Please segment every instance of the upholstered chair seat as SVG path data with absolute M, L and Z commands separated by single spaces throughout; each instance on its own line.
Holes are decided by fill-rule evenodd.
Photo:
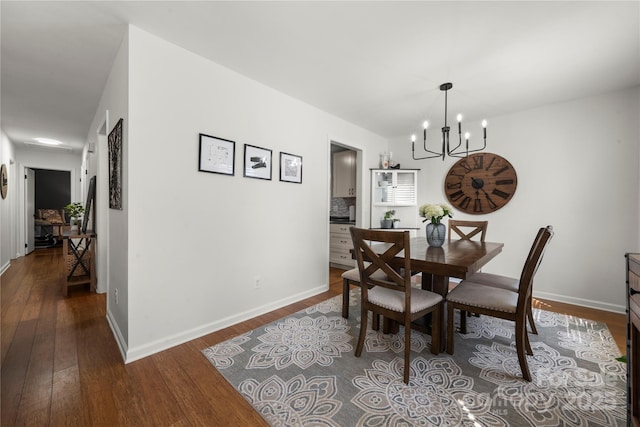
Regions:
M 484 285 L 467 280 L 463 281 L 447 295 L 447 301 L 463 304 L 467 304 L 486 309 L 508 313 L 515 313 L 517 305 L 518 293 L 510 290 Z
M 513 278 L 508 277 L 490 273 L 477 272 L 468 279 L 471 282 L 490 286 L 507 290 L 514 292 L 518 292 L 519 286 L 519 279 Z
M 401 313 L 405 311 L 405 293 L 377 286 L 369 290 L 368 295 L 368 302 L 390 310 Z M 413 289 L 411 295 L 411 314 L 427 309 L 442 301 L 442 296 L 429 291 L 418 289 Z

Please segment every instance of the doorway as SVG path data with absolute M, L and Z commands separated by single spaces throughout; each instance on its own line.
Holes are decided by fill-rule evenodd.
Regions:
M 50 218 L 41 218 L 40 212 L 58 212 L 62 222 L 67 223 L 69 218 L 65 218 L 64 207 L 71 202 L 71 171 L 29 168 L 25 168 L 25 228 L 26 254 L 30 253 L 36 248 L 50 247 L 56 245 L 60 239 L 60 226 L 43 225 L 42 220 L 50 221 Z
M 352 226 L 363 227 L 363 181 L 362 177 L 363 169 L 363 149 L 330 139 L 329 198 L 329 265 L 336 268 L 347 269 L 353 268 L 354 264 L 350 254 L 352 248 L 351 239 L 348 228 Z

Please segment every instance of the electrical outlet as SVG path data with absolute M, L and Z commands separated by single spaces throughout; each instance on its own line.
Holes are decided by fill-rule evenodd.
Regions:
M 254 283 L 255 289 L 260 289 L 261 287 L 261 278 L 259 276 L 255 276 L 254 279 Z
M 118 288 L 115 288 L 114 293 L 115 304 L 118 305 Z

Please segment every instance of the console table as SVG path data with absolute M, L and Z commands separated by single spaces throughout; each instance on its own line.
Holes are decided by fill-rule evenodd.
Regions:
M 65 230 L 63 233 L 63 255 L 65 263 L 65 279 L 63 283 L 62 292 L 64 296 L 68 296 L 68 287 L 77 285 L 89 283 L 91 291 L 96 291 L 96 280 L 94 263 L 95 255 L 95 244 L 96 236 L 94 232 L 89 230 L 83 232 L 76 230 Z

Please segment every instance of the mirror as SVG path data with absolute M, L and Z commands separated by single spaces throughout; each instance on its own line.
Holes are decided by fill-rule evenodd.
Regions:
M 91 208 L 94 203 L 96 187 L 96 176 L 94 175 L 90 180 L 87 195 L 87 200 L 85 205 L 85 209 L 84 216 L 82 223 L 82 234 L 86 233 L 90 212 L 91 214 Z M 94 210 L 92 220 L 92 226 L 95 231 L 95 208 Z

